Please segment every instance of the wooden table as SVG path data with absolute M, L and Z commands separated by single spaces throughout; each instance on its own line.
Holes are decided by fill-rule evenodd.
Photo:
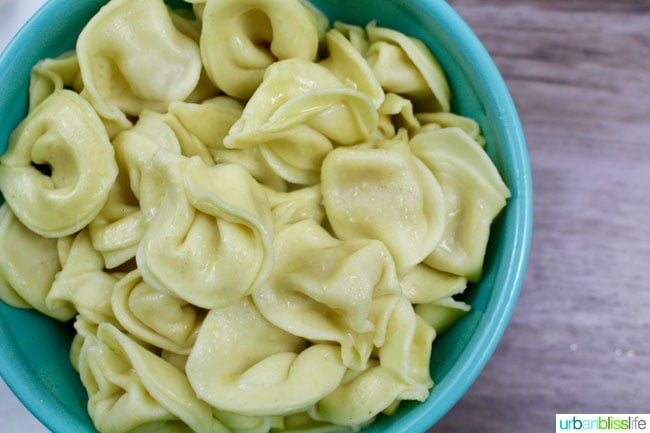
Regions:
M 650 0 L 453 0 L 449 1 L 475 30 L 501 70 L 519 108 L 528 141 L 535 188 L 535 215 L 533 245 L 526 279 L 513 319 L 491 361 L 467 394 L 430 433 L 478 432 L 483 433 L 552 432 L 556 413 L 650 413 L 650 173 Z M 2 387 L 3 406 L 16 431 L 36 431 L 40 426 Z
M 530 433 L 554 431 L 555 413 L 650 413 L 650 0 L 452 0 L 448 1 L 472 27 L 498 64 L 518 107 L 527 138 L 534 182 L 534 233 L 528 270 L 515 313 L 494 356 L 467 394 L 430 433 L 478 432 L 487 433 L 525 432 Z

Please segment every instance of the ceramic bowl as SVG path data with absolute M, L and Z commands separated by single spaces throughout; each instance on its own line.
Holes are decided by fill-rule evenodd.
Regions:
M 500 73 L 479 39 L 450 5 L 441 0 L 313 0 L 314 4 L 331 19 L 362 25 L 374 20 L 381 26 L 393 28 L 424 41 L 437 57 L 447 75 L 453 95 L 452 111 L 478 120 L 487 142 L 487 150 L 512 193 L 506 207 L 494 223 L 486 257 L 484 275 L 479 284 L 470 285 L 463 299 L 472 305 L 472 311 L 435 341 L 431 363 L 431 372 L 435 385 L 427 401 L 403 403 L 394 416 L 381 416 L 362 432 L 369 433 L 424 432 L 446 414 L 472 384 L 491 356 L 509 321 L 521 288 L 529 251 L 532 222 L 532 183 L 525 139 L 515 105 Z M 55 433 L 86 433 L 96 432 L 86 411 L 86 393 L 69 361 L 69 347 L 72 336 L 71 326 L 55 322 L 33 311 L 14 309 L 0 302 L 0 372 L 8 385 L 28 409 L 46 426 Z M 28 81 L 31 68 L 39 59 L 56 56 L 74 48 L 76 39 L 83 26 L 105 1 L 99 0 L 50 0 L 24 26 L 0 56 L 0 153 L 6 149 L 8 136 L 26 114 Z

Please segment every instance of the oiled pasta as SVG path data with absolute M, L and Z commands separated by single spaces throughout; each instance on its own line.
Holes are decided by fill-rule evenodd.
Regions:
M 169 103 L 175 100 L 183 100 L 190 95 L 198 83 L 202 69 L 199 48 L 195 42 L 176 29 L 162 0 L 144 0 L 138 1 L 114 0 L 106 4 L 87 24 L 79 37 L 76 49 L 84 87 L 84 94 L 91 102 L 111 131 L 118 131 L 130 127 L 130 122 L 126 115 L 138 115 L 145 109 L 164 111 Z
M 117 174 L 113 148 L 97 114 L 85 100 L 73 91 L 63 89 L 55 92 L 35 108 L 12 134 L 7 151 L 0 158 L 0 187 L 5 198 L 18 218 L 31 230 L 45 237 L 59 237 L 75 233 L 94 219 L 102 208 Z
M 296 58 L 312 61 L 316 58 L 320 38 L 319 29 L 315 24 L 318 19 L 313 9 L 305 6 L 298 0 L 284 0 L 280 1 L 266 0 L 207 0 L 202 15 L 201 54 L 208 74 L 217 87 L 229 95 L 238 98 L 248 99 L 260 84 L 266 68 L 278 60 Z
M 434 385 L 430 371 L 432 342 L 472 308 L 460 296 L 481 277 L 491 224 L 505 206 L 510 193 L 485 149 L 490 146 L 477 121 L 451 112 L 451 90 L 439 62 L 422 42 L 390 28 L 333 22 L 305 0 L 187 0 L 186 10 L 172 10 L 161 0 L 109 0 L 82 30 L 74 52 L 39 62 L 31 72 L 29 113 L 11 136 L 7 152 L 0 159 L 0 188 L 6 201 L 0 208 L 0 299 L 16 308 L 33 308 L 57 320 L 75 322 L 70 359 L 88 393 L 88 412 L 100 433 L 328 433 L 357 432 L 379 417 L 393 415 L 404 400 L 425 401 Z
M 437 180 L 421 161 L 411 154 L 406 143 L 397 142 L 386 148 L 339 148 L 329 153 L 323 165 L 322 186 L 327 216 L 336 235 L 342 239 L 369 238 L 382 240 L 391 252 L 400 274 L 425 259 L 440 241 L 445 223 L 445 215 L 442 191 Z
M 209 168 L 197 158 L 190 159 L 162 151 L 155 154 L 153 162 L 164 176 L 165 194 L 155 216 L 147 228 L 136 254 L 137 263 L 142 272 L 144 280 L 157 289 L 170 293 L 202 308 L 214 308 L 222 306 L 250 293 L 262 283 L 270 270 L 272 219 L 269 206 L 263 191 L 251 175 L 238 165 L 229 163 Z

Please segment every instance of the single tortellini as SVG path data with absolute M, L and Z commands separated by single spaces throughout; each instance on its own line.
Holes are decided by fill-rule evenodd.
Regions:
M 51 94 L 58 90 L 66 88 L 73 89 L 78 93 L 83 90 L 83 83 L 81 80 L 80 70 L 76 54 L 74 51 L 65 53 L 57 58 L 48 58 L 40 61 L 31 69 L 29 89 L 29 111 L 31 111 Z
M 491 226 L 493 221 L 505 205 L 510 192 L 490 158 L 483 148 L 460 128 L 452 127 L 417 134 L 409 143 L 414 154 L 427 165 L 440 183 L 443 192 L 446 212 L 446 222 L 439 245 L 425 258 L 424 262 L 434 268 L 462 276 L 471 281 L 480 279 Z
M 240 118 L 232 127 L 224 142 L 225 147 L 233 149 L 246 148 L 259 145 L 263 156 L 275 171 L 289 182 L 307 185 L 318 183 L 323 157 L 333 149 L 333 143 L 349 145 L 366 141 L 377 127 L 378 115 L 372 100 L 366 94 L 345 85 L 328 69 L 315 63 L 299 59 L 291 59 L 275 63 L 267 69 L 262 83 L 248 102 Z
M 10 305 L 21 308 L 33 308 L 46 315 L 61 321 L 66 321 L 72 318 L 76 313 L 73 305 L 67 302 L 54 305 L 48 304 L 47 298 L 57 274 L 61 269 L 56 239 L 42 237 L 25 227 L 15 216 L 6 202 L 0 208 L 0 299 Z M 34 263 L 38 263 L 38 271 L 34 272 Z
M 202 29 L 200 45 L 203 63 L 209 76 L 216 86 L 230 96 L 241 99 L 248 99 L 260 84 L 266 68 L 278 60 L 297 58 L 313 61 L 317 58 L 323 17 L 312 8 L 297 0 L 207 0 L 201 13 Z
M 199 398 L 218 409 L 256 416 L 289 414 L 305 410 L 330 393 L 338 386 L 346 370 L 341 361 L 340 349 L 334 345 L 324 344 L 309 344 L 306 340 L 285 331 L 271 324 L 257 309 L 250 298 L 243 298 L 225 307 L 211 310 L 206 317 L 186 365 L 187 376 Z
M 322 189 L 327 218 L 338 238 L 345 239 L 367 238 L 380 240 L 386 244 L 394 259 L 400 275 L 419 263 L 430 254 L 440 241 L 444 231 L 447 214 L 442 190 L 438 182 L 428 168 L 410 152 L 407 144 L 397 140 L 385 148 L 349 147 L 340 147 L 332 151 L 325 159 L 322 170 Z
M 81 379 L 89 394 L 88 407 L 89 413 L 97 429 L 103 433 L 119 433 L 137 431 L 199 433 L 229 433 L 229 430 L 213 417 L 210 406 L 197 398 L 185 375 L 176 368 L 142 346 L 111 324 L 103 323 L 98 327 L 96 336 L 87 335 L 84 339 L 78 362 Z
M 160 150 L 154 157 L 153 162 L 165 179 L 165 195 L 137 250 L 136 260 L 144 280 L 155 288 L 173 295 L 202 308 L 218 308 L 248 294 L 261 285 L 269 273 L 271 264 L 273 223 L 268 201 L 261 187 L 241 165 L 225 164 L 209 167 L 198 158 L 188 158 Z
M 109 274 L 104 269 L 104 261 L 102 255 L 94 249 L 87 229 L 83 230 L 76 235 L 71 237 L 70 249 L 66 252 L 65 256 L 60 255 L 62 269 L 57 274 L 46 299 L 46 303 L 50 309 L 62 308 L 69 304 L 73 305 L 78 313 L 88 321 L 98 324 L 103 322 L 116 323 L 111 304 L 111 295 L 115 284 L 119 278 L 119 275 Z
M 364 369 L 376 343 L 381 345 L 384 335 L 386 304 L 376 302 L 377 298 L 401 292 L 393 260 L 385 246 L 380 241 L 364 239 L 341 241 L 333 237 L 324 229 L 310 218 L 286 227 L 276 235 L 274 243 L 275 262 L 269 282 L 252 295 L 259 310 L 270 322 L 286 331 L 313 341 L 333 342 L 340 345 L 343 363 L 349 368 Z
M 111 133 L 130 127 L 128 115 L 137 116 L 145 109 L 164 112 L 171 101 L 184 100 L 193 92 L 200 78 L 202 67 L 199 47 L 193 40 L 175 28 L 165 3 L 161 0 L 113 0 L 105 5 L 85 26 L 78 39 L 76 49 L 84 85 L 83 93 L 91 102 L 99 114 L 108 123 Z
M 410 37 L 398 31 L 369 24 L 366 29 L 371 46 L 366 54 L 366 58 L 379 82 L 385 91 L 399 94 L 411 100 L 417 111 L 450 111 L 450 89 L 443 70 L 437 60 L 423 42 L 415 38 Z
M 127 274 L 115 284 L 112 292 L 111 305 L 119 322 L 124 329 L 141 340 L 156 347 L 178 354 L 188 354 L 193 345 L 204 316 L 204 312 L 187 302 L 163 292 L 158 291 L 143 281 L 139 271 L 135 270 Z
M 11 135 L 7 151 L 0 158 L 0 187 L 6 200 L 18 218 L 31 230 L 43 236 L 55 238 L 75 233 L 87 225 L 102 209 L 118 172 L 113 149 L 102 123 L 88 102 L 72 91 L 63 89 L 55 92 L 33 110 Z

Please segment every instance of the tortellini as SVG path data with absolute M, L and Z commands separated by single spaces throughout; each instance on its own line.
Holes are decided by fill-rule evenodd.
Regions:
M 323 159 L 333 148 L 336 143 L 349 145 L 367 140 L 378 124 L 378 115 L 372 100 L 364 93 L 346 86 L 331 72 L 319 64 L 300 59 L 292 59 L 277 62 L 267 68 L 263 81 L 252 96 L 241 117 L 233 126 L 224 140 L 224 146 L 232 149 L 247 148 L 258 145 L 267 162 L 281 177 L 289 182 L 308 185 L 317 183 Z
M 193 40 L 175 28 L 166 6 L 162 0 L 112 0 L 93 17 L 79 36 L 76 49 L 84 87 L 84 92 L 102 118 L 106 120 L 112 131 L 118 131 L 131 125 L 127 115 L 139 115 L 145 108 L 164 112 L 170 102 L 187 98 L 198 84 L 202 69 L 199 47 Z
M 432 341 L 472 309 L 462 294 L 481 278 L 491 225 L 511 194 L 485 149 L 491 147 L 477 121 L 452 112 L 450 87 L 437 60 L 422 42 L 392 29 L 330 21 L 306 0 L 187 0 L 186 10 L 172 10 L 161 0 L 110 0 L 83 29 L 74 52 L 40 62 L 32 68 L 28 115 L 11 136 L 7 152 L 0 159 L 0 188 L 6 201 L 0 208 L 0 299 L 17 308 L 32 308 L 56 320 L 75 323 L 70 359 L 88 393 L 88 412 L 100 433 L 186 433 L 357 432 L 379 417 L 394 414 L 404 400 L 425 401 L 434 385 L 430 371 Z
M 420 40 L 409 37 L 395 30 L 369 25 L 367 29 L 369 39 L 371 43 L 366 56 L 372 69 L 383 88 L 387 91 L 399 94 L 412 100 L 414 105 L 420 110 L 445 112 L 450 110 L 450 89 L 444 76 L 444 72 L 436 59 L 429 50 Z
M 105 322 L 116 323 L 111 306 L 111 295 L 118 276 L 104 271 L 104 261 L 102 255 L 93 248 L 90 237 L 87 230 L 83 230 L 71 239 L 60 239 L 57 246 L 62 270 L 56 274 L 54 283 L 46 298 L 46 304 L 52 309 L 64 307 L 68 303 L 74 306 L 76 311 L 89 321 L 97 324 Z M 63 254 L 64 248 L 68 250 Z
M 29 95 L 29 112 L 50 95 L 56 91 L 66 88 L 73 89 L 77 92 L 81 92 L 83 88 L 77 56 L 75 52 L 68 52 L 55 59 L 45 59 L 37 63 L 32 69 L 30 78 Z
M 480 279 L 491 223 L 505 205 L 510 193 L 492 162 L 477 142 L 459 128 L 446 128 L 420 134 L 412 139 L 411 150 L 433 171 L 439 181 L 444 193 L 447 216 L 443 235 L 439 245 L 426 257 L 425 262 L 435 268 L 448 272 L 464 276 L 473 281 Z
M 193 345 L 204 316 L 203 310 L 176 297 L 155 289 L 143 280 L 138 270 L 133 270 L 113 285 L 112 295 L 110 301 L 113 310 L 121 326 L 137 338 L 154 346 L 178 354 L 188 354 Z
M 442 189 L 434 176 L 421 161 L 411 153 L 407 144 L 398 142 L 386 148 L 338 148 L 329 153 L 323 164 L 322 175 L 322 189 L 328 219 L 336 235 L 342 239 L 370 238 L 382 240 L 391 252 L 400 273 L 422 261 L 439 244 L 445 225 L 445 209 Z
M 349 241 L 343 241 L 333 238 L 313 220 L 308 219 L 288 226 L 276 236 L 274 245 L 275 262 L 269 283 L 253 294 L 255 304 L 265 317 L 277 326 L 293 334 L 315 341 L 334 342 L 341 346 L 343 365 L 357 370 L 365 368 L 375 343 L 381 343 L 384 334 L 386 307 L 378 298 L 401 292 L 394 264 L 386 247 L 376 240 L 360 239 Z M 360 276 L 359 269 L 364 269 L 364 273 Z
M 88 410 L 95 424 L 100 431 L 110 433 L 121 433 L 149 427 L 154 431 L 162 431 L 206 433 L 227 433 L 229 430 L 213 417 L 210 406 L 198 398 L 189 383 L 186 376 L 172 365 L 163 360 L 112 325 L 104 323 L 99 325 L 96 334 L 87 336 L 82 346 L 79 361 L 79 369 L 82 381 L 89 394 Z
M 51 309 L 47 302 L 47 298 L 55 278 L 61 268 L 58 252 L 56 239 L 46 238 L 33 232 L 23 225 L 5 202 L 0 209 L 0 299 L 13 306 L 25 308 L 31 307 L 53 318 L 64 321 L 72 318 L 75 313 L 74 308 L 67 303 L 60 304 Z M 38 272 L 33 271 L 34 263 L 40 267 Z
M 63 89 L 55 92 L 35 108 L 12 134 L 7 151 L 0 158 L 0 187 L 5 198 L 18 218 L 31 230 L 43 236 L 54 238 L 73 234 L 91 222 L 102 209 L 118 171 L 113 148 L 99 118 L 88 102 L 73 91 Z
M 157 289 L 179 297 L 199 307 L 214 308 L 224 306 L 259 287 L 270 272 L 272 217 L 266 196 L 260 186 L 242 166 L 235 164 L 225 164 L 209 167 L 196 157 L 191 159 L 162 151 L 154 154 L 153 163 L 164 176 L 165 194 L 155 216 L 147 228 L 136 254 L 136 260 L 145 280 Z
M 340 350 L 337 346 L 323 343 L 311 344 L 305 339 L 283 330 L 270 323 L 247 297 L 228 306 L 210 311 L 200 330 L 196 344 L 189 357 L 186 368 L 188 378 L 201 399 L 220 409 L 248 415 L 283 415 L 307 409 L 334 390 L 339 384 L 346 370 L 341 361 Z
M 311 61 L 316 59 L 321 36 L 317 24 L 319 18 L 315 10 L 304 5 L 298 0 L 250 0 L 226 1 L 208 0 L 202 13 L 201 54 L 208 74 L 216 86 L 234 98 L 249 99 L 262 80 L 265 69 L 278 60 L 297 58 Z

